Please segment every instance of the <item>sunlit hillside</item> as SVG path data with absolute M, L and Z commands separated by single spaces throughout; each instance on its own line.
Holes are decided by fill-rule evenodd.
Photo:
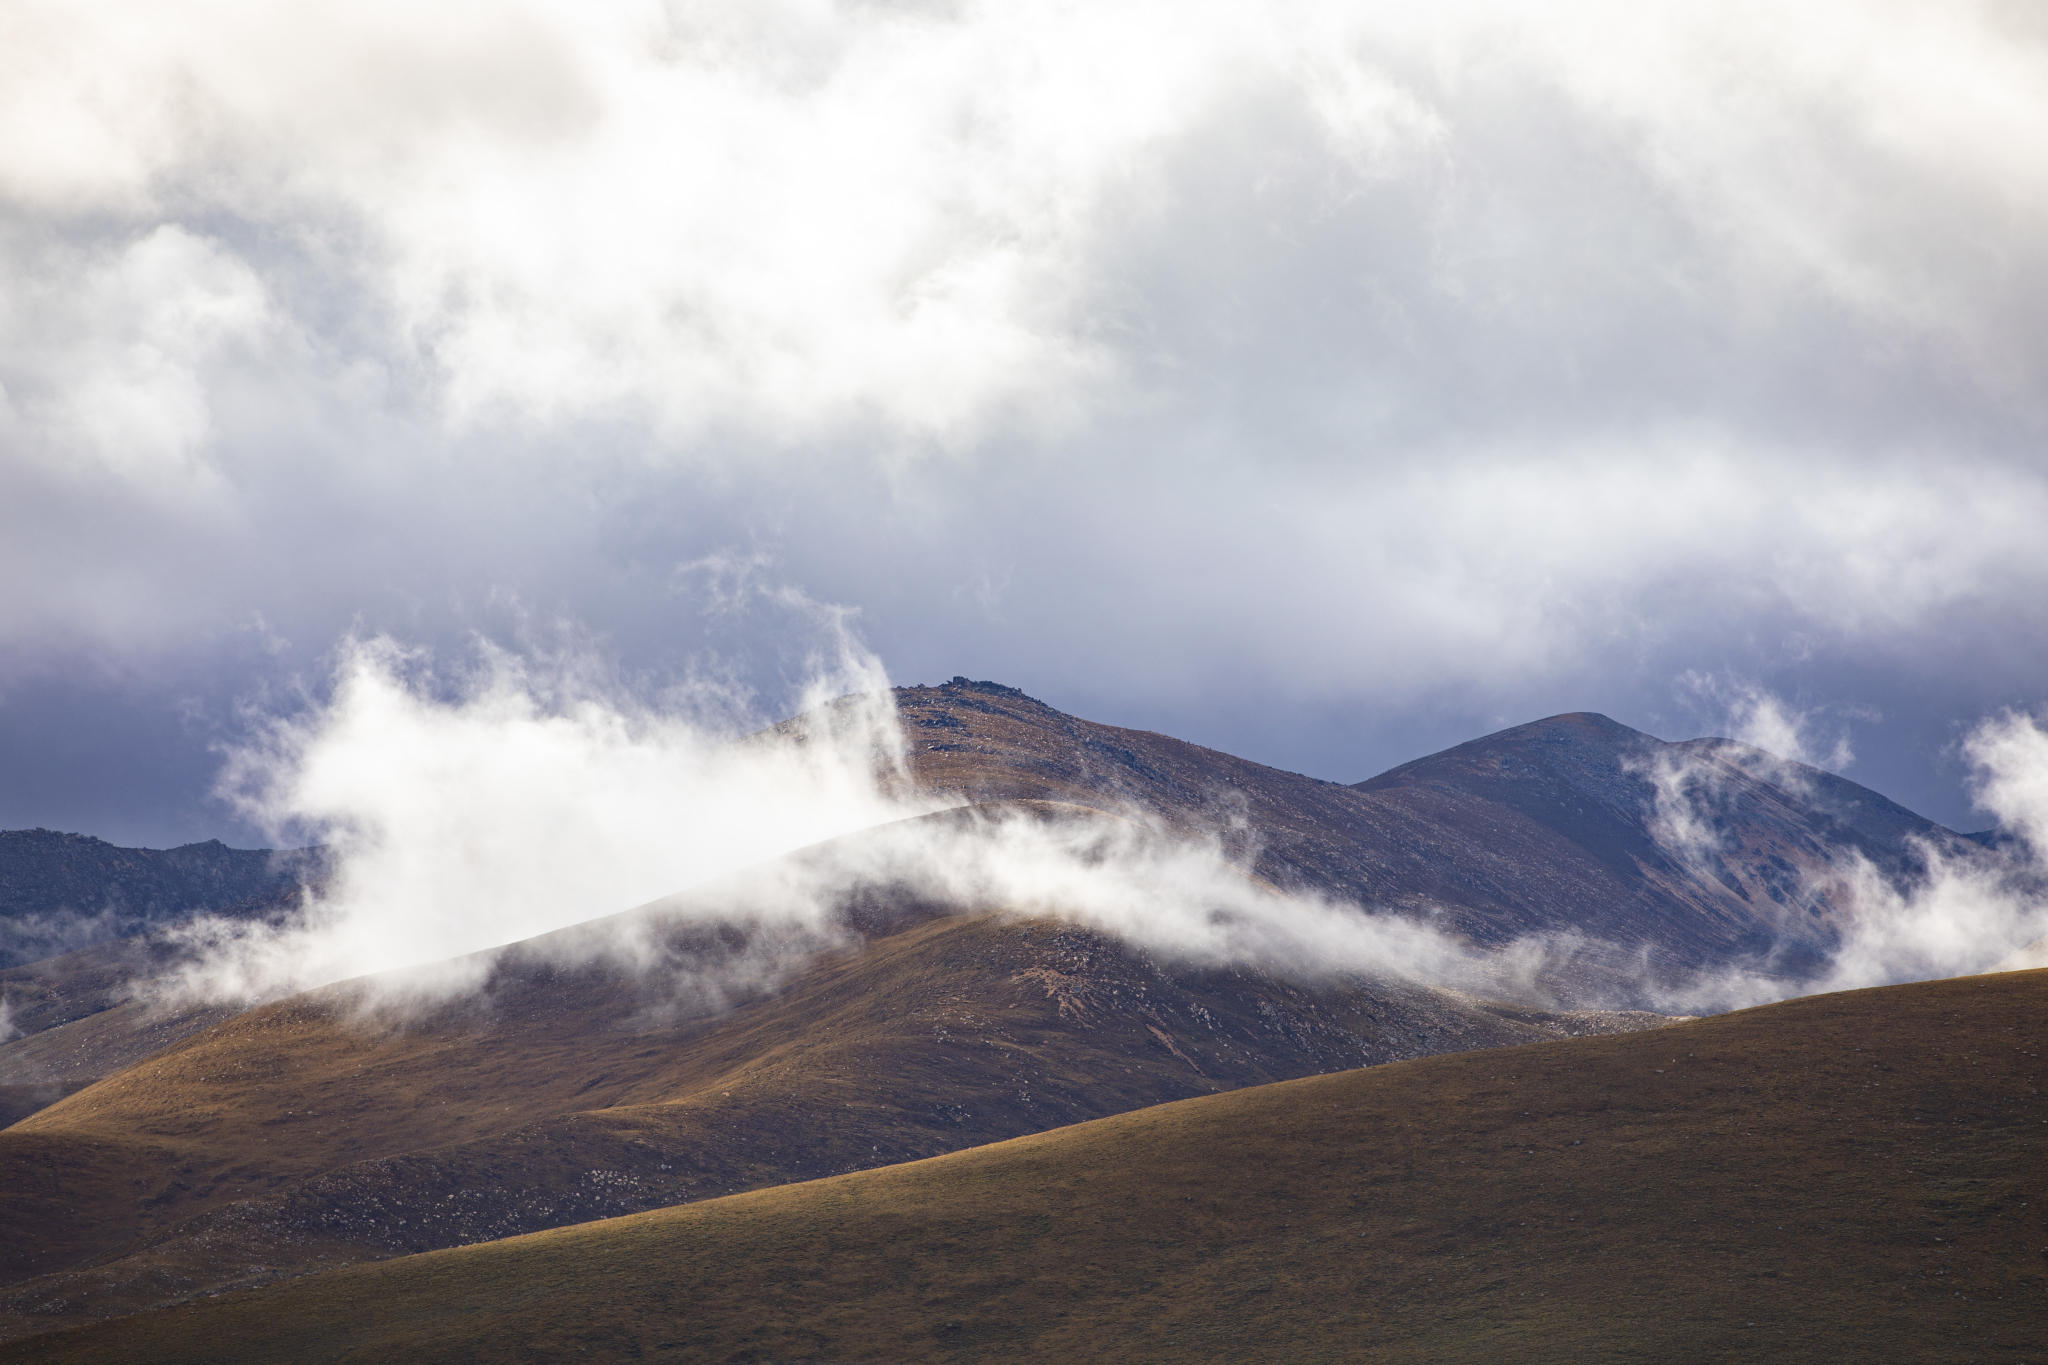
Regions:
M 22 1342 L 9 1355 L 24 1361 L 126 1362 L 675 1360 L 1510 1361 L 1524 1362 L 2032 1360 L 2048 1308 L 2048 1215 L 2040 1178 L 2048 1152 L 2048 1106 L 2039 1093 L 2048 972 L 2026 972 L 1815 997 L 1641 1033 L 1437 1057 L 1197 1098 L 921 1162 L 363 1267 Z

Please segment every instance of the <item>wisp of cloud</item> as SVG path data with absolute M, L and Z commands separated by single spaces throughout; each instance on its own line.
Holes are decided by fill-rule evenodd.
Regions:
M 634 705 L 569 667 L 548 668 L 493 650 L 458 678 L 439 678 L 425 659 L 381 638 L 346 645 L 329 701 L 299 718 L 273 720 L 256 743 L 231 753 L 222 789 L 269 829 L 303 831 L 329 846 L 336 870 L 286 927 L 207 921 L 187 934 L 204 962 L 192 979 L 209 992 L 258 997 L 355 976 L 450 959 L 606 915 L 831 837 L 915 813 L 916 802 L 885 794 L 902 748 L 884 684 L 869 657 L 846 653 L 807 690 L 807 710 L 831 722 L 736 739 L 702 719 L 702 698 L 671 698 L 663 708 Z
M 1909 841 L 1923 870 L 1907 877 L 1881 869 L 1852 847 L 1830 866 L 1808 868 L 1801 899 L 1842 907 L 1840 937 L 1820 972 L 1789 973 L 1768 961 L 1735 964 L 1675 981 L 1645 979 L 1646 993 L 1663 1007 L 1708 1012 L 1808 994 L 2048 964 L 2040 948 L 2048 919 L 2048 732 L 2035 716 L 2008 710 L 1976 725 L 1961 747 L 1973 770 L 1971 788 L 1976 805 L 1994 818 L 1996 840 L 1986 849 L 1962 840 L 1944 847 L 1921 837 Z M 1665 849 L 1682 859 L 1695 859 L 1719 850 L 1712 819 L 1719 778 L 1711 760 L 1666 752 L 1648 774 L 1656 791 L 1651 829 Z M 1765 692 L 1738 689 L 1739 712 L 1798 749 L 1808 718 Z M 1749 749 L 1744 766 L 1753 775 L 1796 794 L 1809 790 L 1813 770 L 1797 761 Z M 1831 751 L 1835 762 L 1847 757 L 1846 741 L 1836 740 Z

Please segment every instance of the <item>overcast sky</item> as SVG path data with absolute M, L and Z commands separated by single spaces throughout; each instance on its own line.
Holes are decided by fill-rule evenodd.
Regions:
M 1493 728 L 1588 708 L 1670 738 L 1736 730 L 1778 739 L 1945 822 L 1974 829 L 1957 740 L 1987 713 L 2048 701 L 2048 19 L 2028 3 L 990 3 L 89 3 L 13 0 L 0 27 L 0 826 L 49 825 L 144 844 L 261 837 L 210 796 L 223 745 L 321 691 L 344 637 L 384 634 L 459 661 L 477 645 L 596 660 L 643 697 L 710 681 L 772 718 L 845 619 L 900 682 L 993 677 L 1067 709 L 1346 782 Z

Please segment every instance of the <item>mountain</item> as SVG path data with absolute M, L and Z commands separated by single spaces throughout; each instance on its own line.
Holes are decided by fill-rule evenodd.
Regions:
M 20 1036 L 0 1047 L 0 1097 L 28 1116 L 0 1135 L 0 1333 L 16 1335 L 145 1307 L 204 1290 L 927 1157 L 1169 1101 L 1419 1056 L 1658 1025 L 1662 1016 L 1509 1005 L 1381 976 L 1190 966 L 1017 906 L 934 900 L 929 887 L 872 873 L 909 823 L 836 840 L 740 878 L 446 967 L 466 988 L 346 983 L 244 1012 L 151 996 L 150 977 L 177 967 L 177 943 L 161 934 L 102 945 L 0 974 Z M 923 792 L 974 805 L 926 823 L 1010 818 L 1061 826 L 1157 828 L 1225 848 L 1253 887 L 1284 888 L 1422 918 L 1482 945 L 1549 936 L 1577 949 L 1544 986 L 1565 1004 L 1643 1003 L 1642 963 L 1671 975 L 1743 961 L 1775 967 L 1788 985 L 1831 947 L 1853 909 L 1833 891 L 1852 868 L 1908 884 L 1929 858 L 2002 857 L 1845 781 L 1721 739 L 1669 744 L 1594 715 L 1566 715 L 1510 729 L 1349 787 L 1276 770 L 1163 736 L 1086 723 L 1002 685 L 963 681 L 896 694 L 910 744 L 906 780 Z M 761 886 L 831 886 L 823 919 L 793 928 L 764 913 Z
M 1188 832 L 1213 832 L 1275 884 L 1426 917 L 1480 944 L 1501 945 L 1529 935 L 1571 935 L 1583 941 L 1579 977 L 1552 983 L 1565 995 L 1614 998 L 1648 967 L 1667 978 L 1746 961 L 1795 982 L 1817 968 L 1838 943 L 1854 910 L 1839 887 L 1860 866 L 1901 887 L 1924 875 L 1928 850 L 1969 865 L 1999 855 L 1850 781 L 1725 738 L 1668 743 L 1595 714 L 1565 714 L 1498 732 L 1347 787 L 1263 766 L 1169 737 L 1081 721 L 1000 684 L 955 679 L 945 686 L 898 689 L 917 782 L 977 799 L 1040 798 L 1129 810 Z
M 2040 1096 L 2048 972 L 2026 972 L 1818 996 L 1638 1033 L 1434 1057 L 1201 1096 L 936 1158 L 327 1273 L 14 1344 L 21 1362 L 137 1362 L 615 1360 L 933 1362 L 1002 1359 L 1144 1362 L 1512 1360 L 1537 1365 L 1663 1360 L 2029 1360 L 2038 1357 L 2048 1293 L 2040 1171 L 2048 1157 L 2048 1107 Z
M 142 939 L 127 939 L 0 973 L 0 1001 L 6 1004 L 11 1041 L 0 1045 L 0 1125 L 12 1123 L 204 1027 L 240 1012 L 236 1006 L 204 1002 L 165 1005 L 147 995 L 156 974 L 177 964 L 172 947 Z
M 13 1335 L 145 1306 L 209 1287 L 467 1242 L 932 1155 L 1166 1101 L 1430 1053 L 1664 1024 L 1662 1016 L 1530 1011 L 1409 983 L 1345 977 L 1305 984 L 1246 967 L 1201 970 L 1159 961 L 1071 924 L 930 904 L 908 887 L 850 884 L 839 911 L 849 935 L 826 951 L 758 918 L 759 891 L 792 875 L 783 866 L 480 957 L 474 987 L 435 1004 L 398 1009 L 357 982 L 297 996 L 214 1024 L 0 1132 L 0 1331 Z M 797 855 L 868 866 L 870 834 Z M 1022 813 L 1048 820 L 1104 817 L 1040 805 Z M 601 948 L 631 943 L 631 959 Z
M 93 836 L 33 829 L 0 832 L 0 968 L 17 966 L 109 940 L 126 937 L 203 912 L 234 913 L 242 904 L 268 899 L 319 873 L 318 850 L 239 850 L 214 840 L 165 850 L 119 847 Z
M 1673 980 L 1740 961 L 1796 987 L 1839 942 L 1851 909 L 1839 887 L 1862 866 L 1902 888 L 1924 873 L 1928 851 L 1963 865 L 2006 862 L 2002 853 L 1917 816 L 1856 783 L 1723 739 L 1667 743 L 1595 714 L 1560 715 L 1472 741 L 1349 787 L 1271 768 L 1163 735 L 1111 727 L 1066 715 L 1012 687 L 961 678 L 943 686 L 897 688 L 913 786 L 963 801 L 1046 800 L 1132 814 L 1173 831 L 1217 840 L 1258 876 L 1280 886 L 1426 918 L 1478 944 L 1501 945 L 1532 935 L 1570 941 L 1572 952 L 1547 985 L 1562 1003 L 1653 1005 L 1643 974 Z M 29 1034 L 116 1006 L 164 962 L 165 944 L 146 935 L 138 942 L 105 945 L 0 975 L 8 1033 Z M 104 1026 L 77 1046 L 47 1041 L 34 1062 L 0 1040 L 0 1086 L 70 1085 L 127 1056 Z M 289 886 L 242 908 L 271 916 L 288 907 Z M 47 1058 L 68 1057 L 62 1078 L 47 1074 Z M 800 732 L 818 720 L 802 716 L 777 728 Z

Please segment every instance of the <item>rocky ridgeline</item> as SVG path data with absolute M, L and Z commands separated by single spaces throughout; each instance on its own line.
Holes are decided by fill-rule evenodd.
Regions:
M 269 900 L 320 874 L 322 863 L 318 850 L 235 850 L 215 840 L 168 849 L 123 848 L 92 836 L 41 829 L 0 831 L 0 968 L 37 961 L 174 922 L 202 912 L 231 913 Z

